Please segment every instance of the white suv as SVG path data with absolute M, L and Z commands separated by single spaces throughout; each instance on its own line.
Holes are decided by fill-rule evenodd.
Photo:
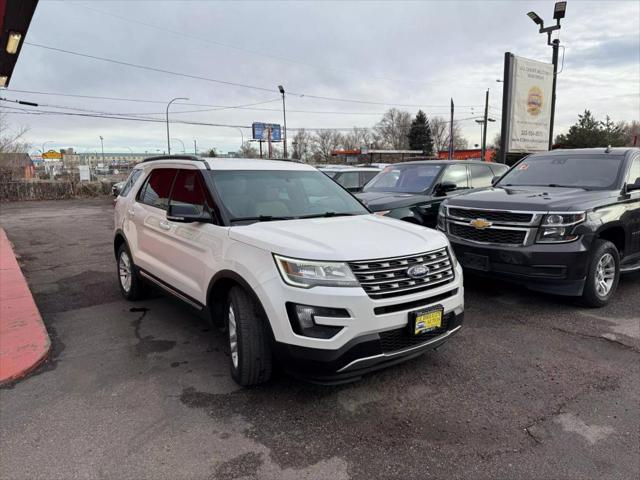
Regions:
M 145 282 L 153 283 L 205 313 L 228 332 L 232 377 L 242 386 L 268 381 L 275 361 L 291 373 L 319 382 L 335 382 L 356 378 L 369 371 L 411 358 L 438 346 L 461 328 L 464 308 L 462 271 L 444 234 L 409 223 L 372 214 L 350 194 L 314 167 L 291 162 L 245 159 L 209 159 L 187 156 L 152 157 L 135 167 L 116 201 L 114 245 L 120 289 L 125 298 L 134 300 L 142 297 Z

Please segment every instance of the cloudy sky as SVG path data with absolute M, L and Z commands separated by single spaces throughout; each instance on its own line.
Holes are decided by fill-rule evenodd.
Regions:
M 147 118 L 163 119 L 166 102 L 175 97 L 190 98 L 171 106 L 171 119 L 205 124 L 248 126 L 255 121 L 282 123 L 279 83 L 287 89 L 288 128 L 371 127 L 386 109 L 395 106 L 415 113 L 420 106 L 429 116 L 447 115 L 450 96 L 470 144 L 479 143 L 480 129 L 471 117 L 481 115 L 485 89 L 490 88 L 490 115 L 498 120 L 489 126 L 489 140 L 499 131 L 501 108 L 501 83 L 504 51 L 550 63 L 551 49 L 526 14 L 531 9 L 551 23 L 554 2 L 532 1 L 380 1 L 376 2 L 356 1 L 142 1 L 72 1 L 40 0 L 9 89 L 1 93 L 7 98 L 39 102 L 41 111 L 83 114 L 143 115 Z M 558 77 L 556 134 L 568 128 L 587 107 L 599 117 L 609 114 L 615 120 L 631 120 L 640 118 L 640 3 L 636 1 L 569 1 L 560 36 L 565 49 L 563 72 Z M 47 149 L 73 146 L 80 152 L 98 150 L 103 135 L 105 151 L 154 151 L 166 149 L 165 124 L 70 115 L 35 115 L 8 109 L 12 123 L 30 126 L 29 139 L 36 149 L 48 140 Z M 182 151 L 180 139 L 191 152 L 196 138 L 200 149 L 215 147 L 221 151 L 238 149 L 241 139 L 239 128 L 175 123 L 171 129 L 173 151 Z M 60 50 L 101 57 L 165 71 L 151 71 L 71 54 Z M 137 101 L 73 97 L 66 95 L 99 96 Z M 251 130 L 242 129 L 246 140 Z

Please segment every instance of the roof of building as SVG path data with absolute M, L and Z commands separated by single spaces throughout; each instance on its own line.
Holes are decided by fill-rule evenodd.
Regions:
M 0 153 L 0 167 L 11 168 L 28 167 L 34 165 L 30 157 L 27 153 Z

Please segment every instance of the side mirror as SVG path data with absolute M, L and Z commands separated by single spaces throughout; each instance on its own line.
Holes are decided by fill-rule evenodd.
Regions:
M 201 209 L 194 205 L 182 205 L 170 204 L 166 216 L 168 220 L 180 223 L 213 223 L 213 217 L 207 208 Z
M 491 181 L 491 185 L 494 186 L 498 181 L 501 177 L 502 176 L 494 176 Z
M 446 195 L 449 192 L 453 191 L 457 189 L 457 185 L 455 183 L 451 182 L 443 182 L 438 185 L 437 190 L 438 194 L 442 195 Z
M 640 177 L 637 177 L 634 183 L 627 184 L 626 187 L 626 191 L 629 192 L 633 191 L 640 190 Z

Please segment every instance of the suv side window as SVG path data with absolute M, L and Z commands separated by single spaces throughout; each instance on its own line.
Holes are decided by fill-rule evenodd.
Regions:
M 375 177 L 379 172 L 375 171 L 363 171 L 365 172 L 361 172 L 362 178 L 362 185 L 365 185 Z
M 440 183 L 450 182 L 455 184 L 457 189 L 464 189 L 469 188 L 467 176 L 467 169 L 466 165 L 449 165 L 441 177 Z
M 167 169 L 159 168 L 152 171 L 138 194 L 138 201 L 147 205 L 166 210 L 168 206 L 169 197 L 176 173 L 176 169 Z
M 633 183 L 637 180 L 636 179 L 640 178 L 640 157 L 636 157 L 633 161 L 629 171 L 628 180 L 627 178 L 627 183 Z
M 478 188 L 487 187 L 491 186 L 491 181 L 494 176 L 492 170 L 488 166 L 480 165 L 471 165 L 469 166 L 472 185 L 472 188 Z
M 337 182 L 341 185 L 346 189 L 357 189 L 359 186 L 359 172 L 342 172 L 337 179 Z
M 191 208 L 194 214 L 201 214 L 210 209 L 205 189 L 203 185 L 201 177 L 198 170 L 179 170 L 174 185 L 171 195 L 170 204 L 178 206 Z
M 131 172 L 128 178 L 119 195 L 119 196 L 126 197 L 142 173 L 142 169 L 135 169 L 131 171 Z

